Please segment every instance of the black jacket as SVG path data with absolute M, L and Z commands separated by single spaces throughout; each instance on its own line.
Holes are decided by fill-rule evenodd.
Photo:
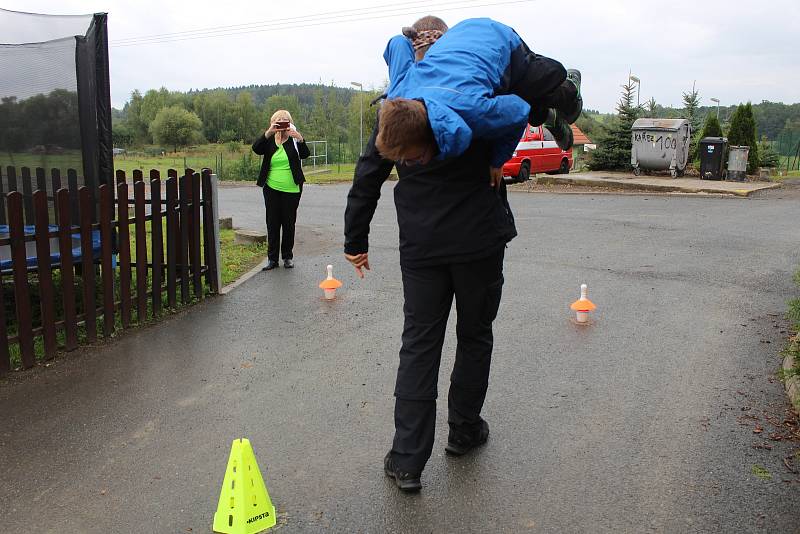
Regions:
M 301 185 L 305 180 L 300 161 L 309 157 L 310 153 L 305 141 L 298 142 L 296 151 L 293 138 L 289 137 L 288 140 L 283 143 L 283 147 L 287 154 L 294 181 L 296 184 Z M 264 186 L 270 171 L 271 159 L 277 149 L 273 135 L 268 138 L 261 134 L 252 145 L 252 149 L 254 153 L 264 156 L 262 162 L 257 184 L 260 188 Z
M 394 193 L 399 229 L 400 264 L 411 266 L 422 266 L 471 261 L 488 256 L 501 250 L 517 233 L 503 183 L 498 191 L 489 185 L 489 170 L 492 145 L 478 139 L 459 157 L 441 161 L 435 160 L 424 166 L 411 166 L 397 165 L 399 180 L 394 189 Z M 377 125 L 356 167 L 353 183 L 349 193 L 345 215 L 345 254 L 356 254 L 368 251 L 369 225 L 374 214 L 382 185 L 395 163 L 382 158 L 375 147 Z

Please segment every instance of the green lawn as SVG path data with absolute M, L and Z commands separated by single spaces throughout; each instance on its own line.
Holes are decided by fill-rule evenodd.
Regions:
M 132 179 L 133 170 L 141 170 L 147 178 L 151 169 L 157 169 L 165 178 L 169 169 L 175 169 L 180 173 L 186 168 L 197 170 L 204 168 L 211 168 L 221 180 L 255 181 L 260 167 L 261 157 L 252 153 L 250 144 L 232 143 L 222 144 L 205 144 L 179 151 L 162 153 L 157 147 L 147 147 L 129 150 L 122 154 L 114 156 L 114 168 L 125 172 L 128 179 Z M 58 168 L 62 170 L 62 176 L 66 177 L 66 169 L 74 168 L 82 175 L 80 154 L 72 153 L 44 156 L 25 153 L 1 153 L 0 158 L 0 166 L 28 167 L 32 169 L 43 165 L 48 172 L 50 168 Z M 332 164 L 314 167 L 309 159 L 304 164 L 304 169 L 308 174 L 307 179 L 309 183 L 324 183 L 348 181 L 352 180 L 355 163 Z M 326 169 L 331 172 L 316 174 L 316 169 Z
M 46 168 L 49 179 L 51 168 L 59 168 L 62 172 L 62 180 L 66 178 L 67 173 L 66 170 L 71 168 L 76 170 L 79 175 L 83 174 L 82 167 L 82 157 L 79 151 L 66 151 L 61 154 L 40 155 L 25 153 L 16 153 L 0 152 L 0 165 L 3 175 L 5 175 L 5 167 L 9 166 L 13 166 L 17 168 L 17 177 L 21 175 L 20 168 L 25 167 L 30 168 L 33 175 L 36 167 Z

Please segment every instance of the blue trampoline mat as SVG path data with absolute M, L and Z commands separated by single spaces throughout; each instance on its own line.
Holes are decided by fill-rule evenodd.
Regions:
M 0 248 L 0 271 L 10 271 L 13 266 L 13 262 L 11 258 L 10 245 L 2 245 Z M 28 268 L 35 268 L 38 263 L 38 258 L 36 252 L 36 245 L 35 241 L 26 241 L 26 264 Z M 73 247 L 71 250 L 73 262 L 79 262 L 82 258 L 82 252 L 80 244 L 80 233 L 74 233 L 71 235 Z M 92 241 L 93 259 L 99 259 L 100 255 L 100 230 L 92 230 Z M 58 267 L 61 262 L 61 255 L 60 251 L 50 253 L 51 266 Z M 9 237 L 9 225 L 0 225 L 0 238 L 5 238 Z M 35 236 L 35 226 L 24 226 L 24 234 L 27 236 Z M 58 247 L 58 238 L 51 237 L 51 250 Z M 49 225 L 48 228 L 50 232 L 59 231 L 58 225 Z

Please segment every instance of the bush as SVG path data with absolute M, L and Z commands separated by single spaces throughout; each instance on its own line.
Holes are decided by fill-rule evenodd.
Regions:
M 143 152 L 148 156 L 160 156 L 166 152 L 165 148 L 158 146 L 160 147 L 144 147 Z
M 219 137 L 219 142 L 226 143 L 239 140 L 238 139 L 235 131 L 230 129 L 225 129 L 220 132 Z
M 222 179 L 226 180 L 243 181 L 256 181 L 261 167 L 261 158 L 248 151 L 239 158 L 233 160 L 223 168 Z

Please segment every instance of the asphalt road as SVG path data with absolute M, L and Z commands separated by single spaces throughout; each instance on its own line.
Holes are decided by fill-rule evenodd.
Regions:
M 495 330 L 496 343 L 490 386 L 484 413 L 492 428 L 488 444 L 477 453 L 458 459 L 445 457 L 446 411 L 441 401 L 435 448 L 418 495 L 402 495 L 383 475 L 381 462 L 392 436 L 392 393 L 402 319 L 402 299 L 391 183 L 386 185 L 372 228 L 371 273 L 361 282 L 346 266 L 340 251 L 346 186 L 307 186 L 301 203 L 295 269 L 260 273 L 225 297 L 212 299 L 158 325 L 127 333 L 111 343 L 76 351 L 46 368 L 17 374 L 0 383 L 0 529 L 4 532 L 209 532 L 232 438 L 250 438 L 284 532 L 797 532 L 800 528 L 800 485 L 798 443 L 787 440 L 787 401 L 775 374 L 786 337 L 786 300 L 799 294 L 790 277 L 800 263 L 798 198 L 778 192 L 742 199 L 634 195 L 512 194 L 520 236 L 507 249 L 505 292 Z M 221 215 L 232 215 L 236 226 L 263 228 L 260 191 L 253 188 L 221 189 Z M 598 308 L 591 327 L 574 326 L 568 307 L 585 281 Z M 317 286 L 328 262 L 345 284 L 335 302 L 323 302 Z M 443 401 L 454 351 L 455 317 L 451 317 L 440 384 Z

